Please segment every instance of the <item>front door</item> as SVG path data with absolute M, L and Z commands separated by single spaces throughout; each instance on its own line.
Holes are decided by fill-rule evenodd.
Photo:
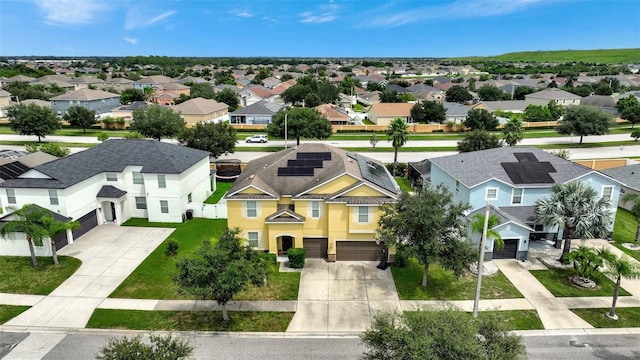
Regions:
M 293 237 L 289 236 L 282 236 L 281 239 L 281 249 L 283 254 L 287 254 L 287 251 L 291 248 L 293 247 Z
M 116 208 L 114 203 L 112 202 L 110 203 L 111 207 L 112 221 L 116 222 Z

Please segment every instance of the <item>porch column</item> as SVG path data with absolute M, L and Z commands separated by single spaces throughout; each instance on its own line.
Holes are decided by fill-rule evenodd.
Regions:
M 71 229 L 67 229 L 66 232 L 67 240 L 68 244 L 73 244 L 74 240 L 72 231 Z

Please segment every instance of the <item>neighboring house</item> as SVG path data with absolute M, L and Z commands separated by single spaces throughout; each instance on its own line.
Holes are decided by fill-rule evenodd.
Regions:
M 8 179 L 0 184 L 0 200 L 4 214 L 11 207 L 19 208 L 28 204 L 35 204 L 62 216 L 79 222 L 81 227 L 56 240 L 58 249 L 100 224 L 109 223 L 120 224 L 132 217 L 145 218 L 152 222 L 183 222 L 183 217 L 191 202 L 203 202 L 211 193 L 211 184 L 208 152 L 153 140 L 136 140 L 110 139 L 91 148 L 38 166 L 13 179 Z M 25 243 L 23 256 L 29 254 Z
M 353 260 L 381 260 L 382 248 L 376 241 L 376 231 L 381 204 L 396 201 L 399 191 L 394 179 L 382 164 L 364 156 L 320 143 L 307 143 L 271 154 L 249 162 L 226 196 L 228 213 L 228 224 L 230 228 L 239 227 L 243 238 L 247 239 L 252 248 L 285 255 L 291 247 L 307 249 L 307 258 L 326 258 L 330 261 Z
M 507 100 L 503 101 L 482 101 L 472 106 L 473 109 L 483 109 L 492 113 L 498 110 L 519 114 L 519 113 L 523 113 L 527 105 L 524 100 Z
M 149 87 L 153 88 L 154 86 L 171 83 L 176 81 L 174 79 L 163 75 L 155 75 L 151 76 L 147 76 L 133 82 L 131 85 L 134 88 L 143 90 L 145 87 Z
M 553 100 L 556 104 L 564 106 L 576 105 L 580 105 L 582 97 L 557 88 L 552 88 L 525 95 L 525 105 L 540 105 L 544 106 L 549 104 L 548 103 Z
M 249 106 L 262 100 L 270 102 L 274 102 L 277 95 L 267 88 L 263 86 L 259 85 L 252 85 L 242 88 L 239 94 L 240 96 L 240 106 L 244 107 Z
M 273 115 L 282 108 L 282 105 L 276 103 L 272 103 L 263 100 L 243 108 L 241 108 L 229 114 L 231 124 L 263 124 L 267 125 L 271 123 Z
M 80 76 L 76 77 L 68 77 L 67 81 L 73 85 L 75 90 L 86 89 L 90 86 L 101 87 L 104 85 L 104 81 L 96 77 L 88 76 Z
M 37 79 L 30 84 L 33 85 L 42 85 L 46 87 L 50 87 L 53 85 L 57 86 L 67 91 L 71 91 L 76 90 L 75 85 L 69 82 L 70 78 L 65 75 L 48 75 L 50 76 L 45 76 Z M 60 79 L 60 77 L 66 78 L 64 80 Z
M 52 109 L 52 105 L 50 101 L 43 100 L 37 99 L 29 99 L 25 100 L 19 102 L 22 104 L 28 105 L 30 104 L 34 104 L 39 106 L 49 108 L 47 109 Z
M 138 109 L 143 109 L 147 107 L 147 102 L 143 101 L 136 101 L 127 105 L 123 105 L 119 107 L 112 110 L 111 112 L 113 117 L 117 118 L 120 117 L 124 118 L 126 122 L 130 122 L 133 117 L 133 110 Z
M 401 118 L 407 123 L 413 123 L 413 119 L 411 117 L 410 111 L 414 104 L 406 103 L 373 103 L 369 109 L 368 115 L 368 119 L 375 123 L 377 125 L 382 125 L 386 126 L 390 124 L 391 121 L 397 118 Z
M 637 164 L 634 164 L 620 167 L 601 170 L 602 173 L 618 181 L 622 184 L 622 188 L 620 194 L 619 206 L 629 211 L 633 206 L 633 202 L 623 202 L 622 197 L 627 194 L 640 194 L 640 163 Z
M 179 83 L 167 83 L 163 84 L 153 85 L 152 88 L 154 91 L 151 101 L 158 104 L 163 105 L 169 106 L 174 104 L 174 100 L 179 97 L 183 94 L 189 97 L 190 93 L 190 87 Z
M 323 104 L 316 107 L 315 108 L 322 116 L 330 121 L 331 125 L 348 125 L 351 119 L 346 110 L 338 106 L 331 104 Z
M 380 98 L 381 92 L 379 91 L 375 91 L 371 92 L 366 92 L 362 94 L 356 94 L 355 96 L 357 100 L 357 102 L 359 102 L 365 105 L 365 106 L 369 106 L 373 104 L 380 103 Z
M 200 97 L 188 100 L 173 107 L 176 112 L 180 112 L 188 127 L 194 126 L 196 123 L 203 122 L 205 123 L 210 122 L 219 122 L 228 120 L 228 105 L 216 101 L 212 99 L 206 99 Z
M 113 108 L 117 107 L 120 103 L 120 95 L 99 90 L 84 89 L 77 90 L 54 97 L 50 99 L 53 112 L 60 116 L 64 115 L 71 106 L 81 106 L 91 110 L 95 111 L 97 115 L 102 114 L 110 113 Z
M 445 123 L 461 124 L 465 121 L 469 111 L 471 107 L 462 104 L 451 102 L 444 102 L 443 105 L 446 110 L 446 114 Z
M 113 79 L 109 79 L 103 84 L 103 88 L 112 88 L 121 92 L 127 89 L 132 88 L 133 81 L 126 78 L 111 78 Z
M 581 104 L 584 105 L 592 106 L 600 108 L 605 111 L 614 115 L 618 115 L 618 110 L 616 106 L 617 103 L 613 96 L 599 95 L 592 95 L 582 98 Z
M 505 241 L 505 250 L 497 253 L 491 240 L 487 244 L 487 258 L 515 258 L 521 260 L 526 260 L 530 241 L 541 239 L 562 239 L 561 230 L 534 222 L 534 205 L 537 199 L 549 197 L 552 193 L 552 186 L 576 180 L 586 183 L 605 197 L 609 198 L 612 204 L 611 211 L 615 217 L 621 185 L 615 180 L 599 172 L 548 153 L 533 147 L 505 147 L 434 158 L 430 159 L 430 168 L 428 172 L 429 182 L 434 185 L 443 184 L 452 192 L 454 201 L 468 203 L 471 207 L 470 217 L 477 213 L 484 213 L 484 206 L 490 201 L 492 213 L 498 216 L 502 222 L 495 228 Z M 473 234 L 472 238 L 476 241 L 480 239 L 478 234 Z
M 8 92 L 4 90 L 0 89 L 0 117 L 2 117 L 6 116 L 6 112 L 8 108 L 12 105 L 11 100 L 11 94 Z

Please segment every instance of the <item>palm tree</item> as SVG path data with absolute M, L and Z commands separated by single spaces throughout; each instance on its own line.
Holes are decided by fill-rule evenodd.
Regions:
M 504 125 L 503 131 L 503 138 L 504 142 L 510 146 L 514 146 L 523 139 L 524 135 L 523 122 L 517 118 L 513 117 Z
M 622 199 L 624 203 L 629 202 L 633 202 L 631 212 L 635 216 L 637 223 L 637 228 L 634 241 L 634 247 L 638 247 L 638 243 L 640 236 L 640 194 L 626 194 Z
M 402 118 L 397 118 L 392 120 L 387 129 L 386 134 L 388 136 L 388 140 L 392 142 L 394 149 L 393 176 L 396 176 L 397 160 L 398 149 L 406 144 L 408 140 L 409 131 L 407 130 L 408 126 Z
M 486 239 L 493 239 L 496 249 L 500 251 L 504 248 L 504 242 L 499 232 L 494 229 L 500 224 L 500 220 L 498 216 L 491 214 L 488 219 L 488 223 Z M 482 234 L 484 229 L 484 224 L 485 214 L 477 214 L 472 217 L 471 223 L 471 229 L 473 233 Z
M 560 260 L 564 263 L 566 255 L 571 250 L 571 240 L 575 238 L 584 239 L 590 238 L 603 237 L 607 235 L 612 223 L 611 203 L 609 199 L 600 196 L 595 189 L 579 181 L 573 181 L 563 184 L 555 184 L 552 188 L 551 197 L 538 199 L 535 204 L 535 222 L 551 226 L 557 226 L 562 229 L 565 242 Z
M 615 257 L 607 259 L 608 266 L 604 273 L 616 279 L 611 309 L 604 315 L 608 318 L 614 320 L 618 320 L 618 317 L 615 313 L 616 305 L 622 278 L 635 279 L 640 278 L 640 269 L 636 264 L 632 263 L 628 257 L 624 256 L 620 257 Z

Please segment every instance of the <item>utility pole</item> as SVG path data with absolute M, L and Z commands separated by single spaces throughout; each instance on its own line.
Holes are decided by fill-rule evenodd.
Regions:
M 478 275 L 477 284 L 474 302 L 473 309 L 473 317 L 476 318 L 478 317 L 478 308 L 480 297 L 482 276 L 483 274 L 483 267 L 485 251 L 485 246 L 488 229 L 488 223 L 490 212 L 490 205 L 488 201 L 487 202 L 485 212 L 484 223 L 482 235 L 480 245 L 480 252 L 478 264 Z
M 288 109 L 285 110 L 284 128 L 284 137 L 285 141 L 284 148 L 287 149 L 287 138 L 288 132 L 287 125 Z

